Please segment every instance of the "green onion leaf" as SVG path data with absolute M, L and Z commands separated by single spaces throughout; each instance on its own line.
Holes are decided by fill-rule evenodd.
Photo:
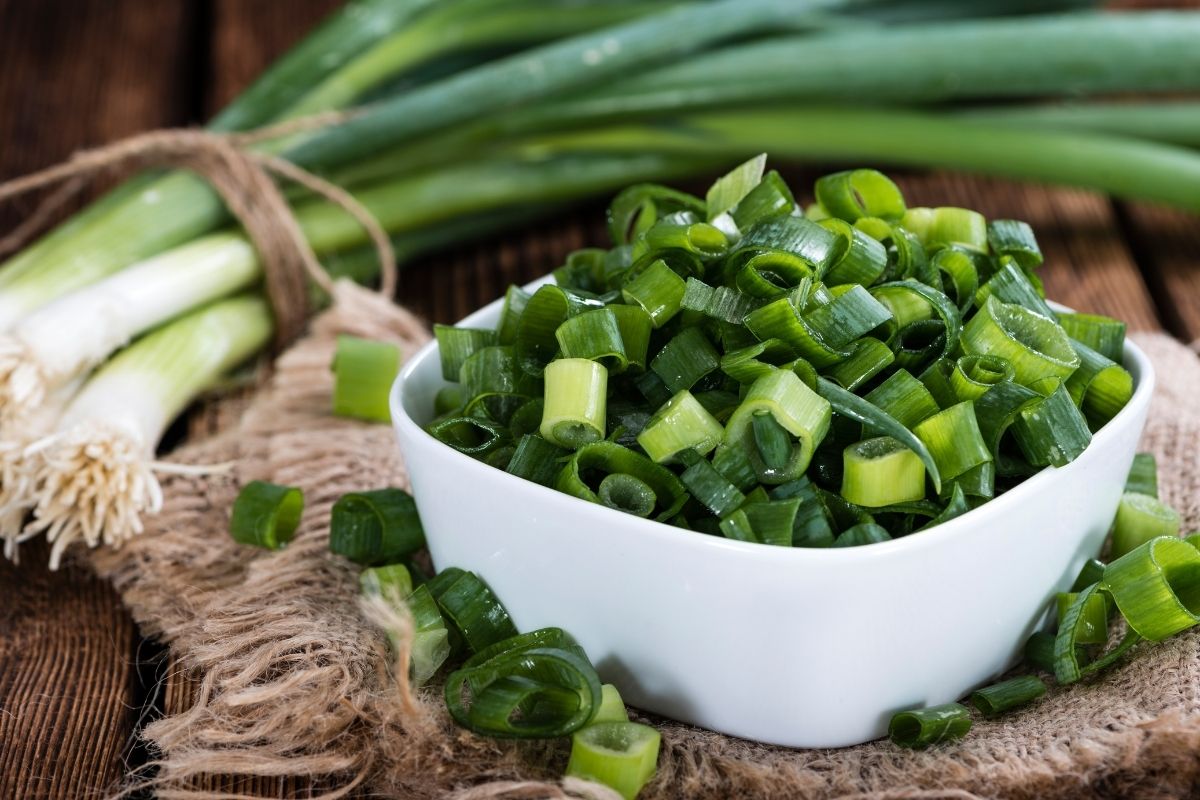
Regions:
M 339 335 L 332 367 L 334 373 L 333 412 L 336 416 L 352 417 L 373 422 L 390 422 L 389 393 L 399 371 L 401 358 L 399 349 L 393 344 Z
M 1117 364 L 1122 364 L 1124 357 L 1124 343 L 1126 331 L 1125 323 L 1102 315 L 1075 313 L 1057 314 L 1058 321 L 1070 338 L 1086 345 Z
M 969 732 L 972 724 L 968 710 L 957 702 L 922 709 L 899 712 L 892 717 L 889 725 L 888 734 L 891 741 L 899 746 L 911 748 L 921 748 L 945 741 L 949 741 L 963 737 Z
M 1080 361 L 1063 329 L 1054 321 L 1022 307 L 1002 302 L 990 296 L 981 309 L 963 329 L 961 340 L 963 349 L 968 354 L 995 355 L 1005 358 L 1014 368 L 1017 382 L 1032 387 L 1035 382 L 1051 377 L 1065 380 L 1079 367 Z
M 569 456 L 570 451 L 549 442 L 535 434 L 525 434 L 519 441 L 515 451 L 505 470 L 509 473 L 545 486 L 552 486 L 562 466 L 559 460 Z
M 492 330 L 464 328 L 439 324 L 434 326 L 434 333 L 437 340 L 442 369 L 443 379 L 450 381 L 458 381 L 463 364 L 480 349 L 498 344 L 498 333 Z
M 1122 557 L 1159 536 L 1178 537 L 1182 521 L 1176 511 L 1150 495 L 1125 492 L 1119 504 L 1112 533 L 1112 555 L 1114 559 Z
M 330 550 L 359 564 L 379 564 L 399 561 L 425 546 L 425 534 L 413 497 L 402 490 L 393 488 L 345 494 L 333 506 L 330 527 Z
M 1134 457 L 1127 479 L 1124 492 L 1138 493 L 1157 498 L 1158 494 L 1157 469 L 1156 458 L 1153 453 L 1138 453 Z
M 1028 704 L 1041 697 L 1048 691 L 1045 683 L 1035 676 L 1020 676 L 979 689 L 971 694 L 970 701 L 985 717 L 993 717 Z

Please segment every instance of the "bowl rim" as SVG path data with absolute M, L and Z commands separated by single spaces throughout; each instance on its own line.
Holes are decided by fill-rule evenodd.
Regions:
M 456 469 L 485 470 L 497 480 L 510 481 L 512 492 L 532 492 L 531 499 L 550 505 L 569 503 L 568 512 L 589 516 L 598 513 L 597 521 L 620 522 L 651 537 L 674 537 L 663 543 L 681 547 L 708 548 L 715 552 L 738 553 L 744 556 L 762 555 L 777 559 L 826 561 L 886 558 L 901 552 L 939 546 L 949 537 L 966 535 L 972 528 L 984 527 L 988 517 L 1000 517 L 1028 496 L 1069 477 L 1092 450 L 1118 435 L 1118 429 L 1149 405 L 1156 379 L 1152 364 L 1142 349 L 1126 337 L 1124 344 L 1122 364 L 1132 373 L 1135 383 L 1134 394 L 1124 408 L 1096 433 L 1080 458 L 1062 467 L 1046 467 L 1005 493 L 959 516 L 921 533 L 857 547 L 829 547 L 819 548 L 783 547 L 702 535 L 658 521 L 636 517 L 571 496 L 492 467 L 441 443 L 412 418 L 404 404 L 405 390 L 409 380 L 426 362 L 437 357 L 438 345 L 435 337 L 406 361 L 393 384 L 389 397 L 393 426 L 408 437 L 426 438 L 456 464 Z M 502 296 L 455 323 L 456 327 L 471 327 L 479 324 L 504 302 Z M 548 275 L 522 286 L 528 292 L 553 281 L 553 276 Z M 1051 308 L 1070 313 L 1073 309 L 1051 301 Z

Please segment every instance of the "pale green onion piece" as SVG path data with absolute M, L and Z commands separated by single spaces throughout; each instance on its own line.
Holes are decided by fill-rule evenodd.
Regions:
M 609 441 L 598 441 L 580 447 L 566 462 L 556 479 L 555 489 L 595 503 L 601 503 L 598 493 L 587 484 L 591 477 L 623 473 L 633 476 L 655 492 L 657 513 L 655 519 L 662 520 L 673 517 L 688 498 L 682 483 L 670 470 L 627 448 Z
M 378 596 L 393 604 L 403 602 L 412 592 L 414 587 L 410 570 L 403 564 L 390 564 L 381 566 L 366 568 L 359 574 L 359 582 L 362 593 L 371 596 Z
M 626 800 L 633 800 L 645 784 L 653 777 L 656 770 L 661 736 L 654 728 L 639 723 L 627 722 L 602 722 L 590 724 L 573 734 L 570 758 L 565 775 L 599 783 L 609 787 Z
M 901 221 L 902 226 L 916 234 L 924 245 L 931 248 L 938 245 L 956 245 L 983 253 L 988 252 L 988 235 L 986 219 L 979 212 L 968 209 L 952 207 L 939 207 L 930 209 L 920 208 L 910 209 Z
M 545 387 L 543 416 L 539 430 L 543 438 L 552 444 L 575 450 L 581 446 L 604 438 L 606 429 L 606 409 L 608 373 L 602 364 L 589 360 L 569 358 L 552 361 L 544 370 Z
M 1057 315 L 1059 322 L 1071 338 L 1086 345 L 1117 364 L 1122 364 L 1124 357 L 1124 345 L 1126 330 L 1125 323 L 1102 315 L 1075 313 L 1065 313 Z
M 915 710 L 899 712 L 892 717 L 888 730 L 888 735 L 892 742 L 902 747 L 915 748 L 922 748 L 941 742 L 961 738 L 969 732 L 972 724 L 968 710 L 957 702 Z
M 711 222 L 721 215 L 732 210 L 736 206 L 762 181 L 767 155 L 763 153 L 743 163 L 713 183 L 706 196 L 707 219 Z
M 596 361 L 603 365 L 609 374 L 617 374 L 624 371 L 629 364 L 616 316 L 611 308 L 603 308 L 583 313 L 568 319 L 558 326 L 555 333 L 563 359 L 586 359 Z
M 777 484 L 799 477 L 806 470 L 816 448 L 828 432 L 831 419 L 831 404 L 805 385 L 793 372 L 777 370 L 755 381 L 725 427 L 724 444 L 731 447 L 741 447 L 746 451 L 759 477 L 764 483 Z M 768 412 L 781 427 L 797 440 L 793 445 L 786 466 L 773 470 L 763 462 L 755 445 L 752 425 L 754 414 L 759 411 Z
M 863 217 L 876 217 L 896 222 L 904 216 L 906 208 L 902 193 L 892 181 L 880 172 L 870 169 L 858 169 L 830 174 L 817 179 L 814 187 L 817 200 L 821 207 L 831 215 L 849 222 L 853 222 Z
M 496 345 L 498 341 L 497 331 L 491 330 L 466 328 L 444 325 L 434 325 L 434 332 L 437 342 L 443 378 L 449 381 L 458 381 L 461 368 L 468 358 L 480 349 Z
M 891 349 L 883 342 L 872 337 L 863 337 L 853 344 L 851 354 L 846 360 L 824 370 L 825 377 L 837 383 L 848 390 L 853 391 L 869 381 L 895 362 L 896 358 Z
M 1093 429 L 1099 429 L 1115 416 L 1130 400 L 1134 391 L 1132 375 L 1123 367 L 1082 343 L 1073 340 L 1072 345 L 1080 359 L 1080 366 L 1066 381 L 1066 387 L 1075 403 L 1080 407 Z
M 1105 598 L 1102 594 L 1094 593 L 1085 601 L 1076 623 L 1078 627 L 1074 640 L 1078 644 L 1102 644 L 1108 641 L 1108 610 Z M 1061 592 L 1056 595 L 1057 623 L 1062 627 L 1068 611 L 1078 598 L 1079 592 Z
M 843 453 L 843 476 L 841 494 L 846 500 L 859 506 L 875 508 L 920 500 L 925 496 L 925 468 L 920 458 L 897 440 L 886 436 L 869 439 L 846 447 Z
M 984 441 L 978 425 L 972 404 L 967 401 L 952 406 L 926 419 L 914 428 L 913 432 L 927 448 L 936 464 L 943 481 L 950 481 L 992 459 L 991 453 Z
M 637 438 L 638 443 L 651 459 L 659 463 L 666 463 L 681 450 L 692 449 L 701 455 L 707 454 L 721 442 L 725 429 L 689 392 L 685 390 L 678 393 L 653 415 Z
M 606 722 L 628 722 L 628 713 L 617 688 L 612 684 L 602 684 L 601 689 L 601 701 L 595 713 L 588 724 L 593 725 Z
M 625 302 L 641 307 L 650 317 L 654 327 L 659 328 L 672 318 L 679 312 L 686 288 L 685 281 L 666 264 L 661 258 L 653 262 L 624 287 L 622 291 Z
M 1112 555 L 1114 559 L 1129 553 L 1150 540 L 1161 536 L 1178 537 L 1181 527 L 1180 515 L 1175 510 L 1149 495 L 1127 492 L 1122 495 L 1115 519 L 1112 537 Z
M 408 493 L 396 487 L 343 495 L 333 506 L 330 525 L 330 550 L 358 564 L 378 564 L 391 563 L 407 557 L 425 545 L 425 534 L 414 500 Z
M 450 633 L 439 607 L 426 585 L 420 585 L 409 595 L 405 602 L 413 618 L 414 627 L 410 647 L 410 676 L 414 686 L 422 686 L 432 678 L 451 655 Z
M 759 184 L 752 189 L 730 212 L 733 220 L 739 229 L 744 230 L 758 223 L 772 218 L 791 215 L 796 208 L 795 200 L 790 189 L 776 170 L 772 170 L 765 175 Z
M 332 367 L 334 375 L 333 413 L 338 416 L 352 417 L 374 422 L 390 422 L 389 393 L 399 371 L 401 357 L 399 348 L 390 343 L 368 340 L 346 335 L 339 335 Z
M 893 418 L 903 426 L 910 429 L 939 411 L 940 407 L 927 388 L 907 371 L 900 369 L 863 397 L 865 400 Z
M 1011 365 L 1002 357 L 990 355 L 972 355 L 959 358 L 950 377 L 950 384 L 958 401 L 976 401 L 996 384 L 1014 378 L 1015 372 Z
M 1132 630 L 1148 641 L 1160 641 L 1200 623 L 1200 551 L 1190 544 L 1177 538 L 1161 537 L 1146 542 L 1107 565 L 1101 586 L 1111 594 L 1119 610 Z
M 1125 492 L 1134 492 L 1157 498 L 1158 494 L 1157 469 L 1156 458 L 1153 453 L 1137 453 L 1134 457 L 1125 486 Z
M 257 480 L 247 483 L 241 490 L 233 505 L 230 526 L 230 532 L 234 540 L 240 543 L 274 550 L 282 547 L 291 541 L 299 524 L 304 505 L 304 493 L 298 488 Z
M 1005 358 L 1013 367 L 1017 382 L 1030 387 L 1037 381 L 1050 377 L 1065 379 L 1079 367 L 1080 361 L 1063 329 L 1055 322 L 1027 309 L 989 297 L 985 304 L 963 329 L 961 341 L 963 349 L 967 354 L 994 355 Z
M 1012 678 L 977 690 L 970 695 L 970 701 L 980 713 L 989 718 L 1026 705 L 1045 695 L 1047 688 L 1044 682 L 1035 676 L 1026 675 Z

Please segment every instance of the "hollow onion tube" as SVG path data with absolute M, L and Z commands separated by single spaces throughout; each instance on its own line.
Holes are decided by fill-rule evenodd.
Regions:
M 235 500 L 231 513 L 230 530 L 232 538 L 240 543 L 271 549 L 278 549 L 288 543 L 294 535 L 299 524 L 304 504 L 303 491 L 297 487 L 285 486 L 259 480 L 246 483 Z
M 625 800 L 634 800 L 641 789 L 655 774 L 661 737 L 658 731 L 647 725 L 625 721 L 592 722 L 572 735 L 571 752 L 565 775 L 600 783 L 611 788 Z
M 1056 322 L 1019 306 L 1001 302 L 991 297 L 963 329 L 961 345 L 968 355 L 993 355 L 1005 358 L 1014 370 L 1016 381 L 1027 386 L 1046 378 L 1066 379 L 1080 366 L 1080 359 L 1071 346 L 1069 338 Z
M 402 357 L 399 347 L 391 343 L 344 335 L 337 337 L 337 344 L 331 368 L 334 375 L 334 384 L 332 396 L 332 410 L 335 415 L 383 423 L 390 422 L 389 393 L 400 367 Z
M 570 449 L 577 449 L 581 446 L 604 438 L 606 427 L 606 399 L 608 372 L 603 365 L 587 359 L 565 358 L 551 362 L 544 371 L 545 386 L 544 407 L 540 430 L 542 437 L 553 444 Z
M 1046 684 L 1035 676 L 1026 675 L 1012 678 L 977 690 L 970 695 L 970 702 L 986 717 L 993 717 L 1028 704 L 1044 695 L 1047 690 Z
M 875 508 L 920 500 L 925 497 L 925 468 L 919 457 L 898 441 L 890 437 L 876 437 L 848 446 L 843 453 L 844 466 L 841 494 L 846 500 L 859 506 Z
M 900 746 L 912 748 L 923 748 L 942 741 L 947 741 L 963 737 L 969 732 L 972 723 L 967 709 L 956 702 L 909 711 L 899 712 L 893 716 L 889 724 L 888 734 L 891 741 Z
M 201 308 L 174 321 L 130 345 L 91 376 L 63 414 L 56 432 L 31 445 L 34 507 L 29 533 L 44 532 L 52 543 L 50 566 L 56 569 L 66 548 L 74 542 L 118 544 L 143 530 L 142 515 L 159 511 L 163 498 L 156 474 L 155 449 L 170 422 L 201 392 L 268 343 L 272 327 L 270 312 L 261 297 L 240 296 Z
M 807 468 L 817 445 L 821 443 L 829 429 L 831 418 L 831 404 L 804 384 L 793 372 L 780 369 L 756 380 L 749 389 L 743 401 L 726 424 L 723 445 L 727 447 L 738 447 L 745 450 L 762 483 L 777 484 L 800 477 Z M 758 411 L 768 413 L 796 442 L 789 442 L 789 451 L 782 465 L 773 467 L 766 464 L 756 443 L 752 424 Z
M 1175 537 L 1179 535 L 1181 524 L 1180 515 L 1175 510 L 1151 496 L 1132 492 L 1125 492 L 1119 503 L 1112 534 L 1112 557 L 1118 558 L 1134 550 L 1146 542 L 1161 536 Z
M 952 406 L 928 418 L 916 426 L 913 431 L 930 452 L 936 464 L 943 481 L 952 480 L 992 460 L 992 456 L 981 434 L 971 402 L 963 402 Z
M 721 442 L 724 434 L 724 428 L 695 398 L 690 392 L 684 390 L 675 395 L 652 416 L 636 439 L 638 443 L 652 460 L 661 463 L 669 461 L 680 451 L 691 449 L 701 455 L 707 454 Z

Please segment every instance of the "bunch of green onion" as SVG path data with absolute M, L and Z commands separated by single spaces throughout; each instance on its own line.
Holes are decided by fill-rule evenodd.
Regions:
M 1106 317 L 1056 311 L 1045 301 L 1036 270 L 1043 258 L 1029 226 L 1014 220 L 991 220 L 963 207 L 910 208 L 889 178 L 873 170 L 840 171 L 816 181 L 816 202 L 804 211 L 777 172 L 766 173 L 762 155 L 717 180 L 704 199 L 654 184 L 635 185 L 618 194 L 608 213 L 614 248 L 577 251 L 555 274 L 556 281 L 530 293 L 510 287 L 496 330 L 435 326 L 444 378 L 453 382 L 439 394 L 430 433 L 449 446 L 510 473 L 608 507 L 700 532 L 770 545 L 812 547 L 864 545 L 907 535 L 956 517 L 1048 466 L 1063 466 L 1076 458 L 1133 394 L 1132 376 L 1120 365 L 1125 325 Z
M 403 258 L 553 211 L 560 203 L 633 183 L 705 172 L 764 150 L 795 160 L 840 158 L 968 169 L 1077 185 L 1199 209 L 1200 159 L 1194 152 L 1197 110 L 1192 103 L 947 109 L 947 101 L 1185 92 L 1200 86 L 1200 13 L 1119 14 L 1078 11 L 1085 0 L 992 0 L 969 4 L 932 0 L 617 0 L 352 0 L 209 124 L 217 132 L 242 131 L 325 111 L 359 107 L 348 121 L 254 145 L 347 186 L 384 223 Z M 0 520 L 6 551 L 15 557 L 17 541 L 43 531 L 55 538 L 54 561 L 73 540 L 120 542 L 141 528 L 141 515 L 158 507 L 155 453 L 166 421 L 234 364 L 214 357 L 202 376 L 160 362 L 145 337 L 164 326 L 198 324 L 196 315 L 260 288 L 259 258 L 208 185 L 184 173 L 138 176 L 0 266 Z M 319 256 L 367 281 L 377 266 L 361 252 L 367 236 L 344 212 L 293 190 L 300 226 Z M 269 314 L 242 305 L 238 316 L 246 330 L 218 333 L 217 351 L 246 355 L 260 348 Z M 139 405 L 153 412 L 121 422 L 107 411 Z M 193 364 L 205 345 L 181 335 L 188 342 L 178 364 Z M 141 384 L 133 370 L 172 375 L 174 379 Z

